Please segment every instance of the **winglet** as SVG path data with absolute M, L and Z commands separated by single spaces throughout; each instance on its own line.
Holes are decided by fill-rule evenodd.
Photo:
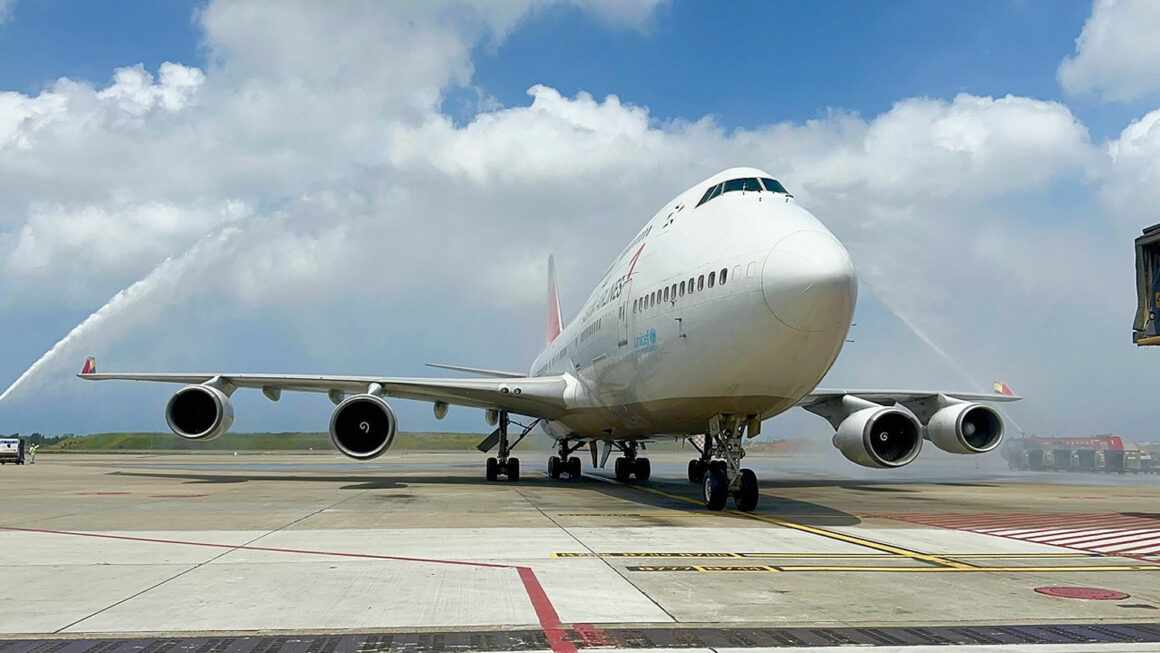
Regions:
M 548 278 L 546 343 L 550 344 L 558 337 L 562 330 L 562 322 L 555 268 L 554 256 L 550 255 L 548 259 Z
M 88 375 L 96 373 L 97 370 L 95 357 L 90 356 L 85 359 L 80 375 Z
M 1009 396 L 1015 396 L 1015 393 L 1009 385 L 1000 381 L 995 381 L 993 384 L 993 391 L 998 394 Z

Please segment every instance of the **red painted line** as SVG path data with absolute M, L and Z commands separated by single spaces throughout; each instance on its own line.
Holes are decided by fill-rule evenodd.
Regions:
M 1050 546 L 1078 551 L 1091 554 L 1092 553 L 1105 557 L 1121 557 L 1137 559 L 1143 562 L 1160 564 L 1160 559 L 1150 559 L 1150 557 L 1141 555 L 1107 553 L 1065 544 L 1045 544 L 1031 541 L 1020 537 L 993 532 L 979 533 L 982 534 L 1020 542 L 1039 544 L 1043 546 Z M 907 518 L 907 516 L 899 515 L 888 517 L 900 521 L 908 521 L 922 524 L 926 522 L 923 522 Z M 958 530 L 966 530 L 970 531 L 972 529 L 955 529 Z
M 583 623 L 572 624 L 574 632 L 581 638 L 584 648 L 605 648 L 612 647 L 614 644 L 605 631 L 591 624 Z
M 1120 530 L 1077 538 L 1067 538 L 1059 541 L 1073 540 L 1066 542 L 1077 546 L 1089 547 L 1110 545 L 1117 540 L 1136 538 L 1136 536 L 1149 535 L 1152 537 L 1160 537 L 1160 531 L 1153 529 L 1137 529 L 1133 530 Z
M 1137 551 L 1141 549 L 1148 549 L 1156 546 L 1160 546 L 1160 533 L 1153 532 L 1147 535 L 1116 542 L 1108 542 L 1096 546 L 1105 553 L 1116 553 L 1122 551 Z M 1119 547 L 1130 544 L 1136 545 L 1121 549 Z M 1140 544 L 1142 542 L 1147 544 Z
M 568 639 L 566 630 L 562 627 L 558 614 L 550 601 L 532 569 L 528 567 L 517 567 L 520 578 L 531 602 L 550 646 L 555 653 L 576 653 L 577 649 L 573 643 Z
M 243 545 L 235 545 L 177 540 L 56 530 L 12 527 L 0 527 L 2 530 L 51 534 L 142 542 L 243 550 L 342 557 L 399 561 L 493 568 L 516 568 L 510 565 L 410 557 L 326 551 Z
M 383 555 L 243 545 L 236 545 L 155 538 L 34 528 L 0 527 L 0 530 L 56 535 L 64 535 L 149 543 L 170 544 L 222 549 L 255 551 L 412 562 L 434 564 L 516 570 L 546 638 L 554 653 L 577 653 L 576 647 L 568 637 L 568 630 L 562 626 L 558 614 L 531 567 L 502 564 Z

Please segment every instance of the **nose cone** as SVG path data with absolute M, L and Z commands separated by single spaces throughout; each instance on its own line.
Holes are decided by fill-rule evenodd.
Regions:
M 807 230 L 796 232 L 780 240 L 766 257 L 763 268 L 762 285 L 765 302 L 776 317 L 787 326 L 803 332 L 821 332 L 848 328 L 857 298 L 857 280 L 848 252 L 832 235 L 824 231 Z

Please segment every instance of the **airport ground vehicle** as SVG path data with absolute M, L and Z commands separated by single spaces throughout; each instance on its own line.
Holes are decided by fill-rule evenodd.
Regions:
M 339 452 L 358 460 L 374 459 L 392 446 L 398 423 L 387 397 L 431 402 L 436 418 L 443 418 L 451 404 L 481 409 L 495 431 L 478 446 L 481 451 L 499 450 L 486 461 L 486 479 L 519 480 L 520 461 L 510 453 L 537 426 L 556 440 L 559 453 L 548 458 L 548 477 L 580 477 L 581 460 L 574 452 L 589 448 L 593 466 L 603 467 L 612 451 L 619 452 L 614 471 L 620 481 L 647 480 L 652 470 L 640 444 L 651 439 L 705 436 L 688 468 L 688 481 L 702 485 L 707 508 L 721 511 L 730 497 L 741 511 L 754 511 L 759 497 L 757 475 L 741 466 L 745 440 L 759 434 L 762 421 L 796 406 L 827 419 L 835 429 L 833 444 L 850 462 L 872 468 L 898 468 L 915 460 L 925 441 L 954 454 L 980 454 L 998 448 L 1005 429 L 1002 416 L 984 403 L 1019 400 L 1006 384 L 997 384 L 994 393 L 816 387 L 843 348 L 857 299 L 857 276 L 846 247 L 772 176 L 756 168 L 731 168 L 693 185 L 662 206 L 612 262 L 576 317 L 566 325 L 562 319 L 552 259 L 548 262 L 546 346 L 526 372 L 434 365 L 483 378 L 406 378 L 379 376 L 294 375 L 217 372 L 202 373 L 98 372 L 91 357 L 81 370 L 81 379 L 150 381 L 182 384 L 164 410 L 174 433 L 192 440 L 217 438 L 233 423 L 232 393 L 241 388 L 259 389 L 273 402 L 285 391 L 325 393 L 336 406 L 330 420 L 331 441 Z M 509 439 L 510 424 L 522 428 Z
M 26 444 L 21 438 L 0 438 L 0 464 L 12 463 L 20 465 L 26 463 Z
M 1160 223 L 1144 229 L 1142 235 L 1135 239 L 1136 261 L 1136 273 L 1138 304 L 1133 326 L 1133 340 L 1138 346 L 1160 345 Z
M 1127 442 L 1117 435 L 1101 435 L 1088 437 L 1045 437 L 1035 436 L 1008 440 L 1003 449 L 1003 455 L 1012 470 L 1059 471 L 1121 473 L 1160 473 L 1154 455 L 1148 450 Z

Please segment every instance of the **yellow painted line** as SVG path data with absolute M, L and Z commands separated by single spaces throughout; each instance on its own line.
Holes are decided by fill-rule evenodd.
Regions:
M 580 557 L 589 558 L 593 557 L 610 558 L 742 558 L 742 554 L 723 552 L 618 552 L 584 553 L 554 552 L 551 557 L 564 558 L 576 558 Z
M 1149 565 L 1105 565 L 1071 566 L 1007 567 L 969 567 L 965 568 L 922 566 L 885 566 L 791 565 L 644 565 L 627 567 L 627 571 L 640 572 L 692 572 L 705 573 L 780 572 L 784 573 L 817 572 L 874 573 L 979 573 L 983 572 L 998 573 L 1070 573 L 1160 571 L 1160 567 Z
M 940 556 L 928 554 L 896 546 L 873 541 L 858 537 L 758 514 L 729 510 L 725 513 L 742 516 L 785 528 L 791 529 L 888 553 L 945 567 L 969 569 L 976 566 Z M 701 502 L 689 498 L 648 487 L 626 484 L 621 485 L 695 505 L 701 505 Z
M 1149 565 L 1095 565 L 1055 566 L 1011 566 L 997 567 L 993 566 L 960 568 L 956 567 L 901 567 L 879 566 L 823 566 L 803 565 L 797 566 L 779 565 L 778 569 L 785 572 L 916 572 L 928 573 L 933 572 L 950 573 L 973 572 L 1033 573 L 1117 572 L 1136 571 L 1160 571 L 1160 567 Z
M 554 552 L 550 555 L 555 558 L 737 558 L 760 559 L 810 559 L 833 560 L 884 560 L 897 559 L 899 555 L 888 553 L 833 553 L 811 552 L 597 552 Z M 1048 553 L 945 553 L 940 556 L 951 558 L 986 559 L 1080 559 L 1110 557 L 1097 553 L 1082 553 L 1078 552 Z

